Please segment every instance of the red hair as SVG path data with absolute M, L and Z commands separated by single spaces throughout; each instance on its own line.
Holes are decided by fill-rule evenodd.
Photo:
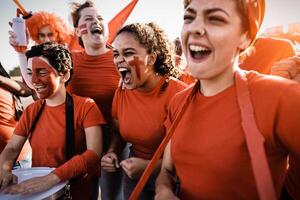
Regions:
M 39 38 L 39 34 L 38 34 L 40 29 L 46 26 L 49 26 L 56 36 L 56 41 L 54 42 L 57 42 L 61 44 L 67 44 L 70 42 L 71 38 L 71 32 L 62 19 L 58 16 L 52 13 L 44 12 L 45 11 L 41 11 L 39 12 L 33 13 L 33 15 L 28 19 L 26 19 L 26 25 L 28 29 L 30 38 L 36 42 L 38 44 L 40 44 Z

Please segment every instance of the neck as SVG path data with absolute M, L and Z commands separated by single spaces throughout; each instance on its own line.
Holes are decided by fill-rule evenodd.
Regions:
M 143 92 L 149 92 L 153 90 L 157 84 L 163 77 L 160 75 L 154 75 L 150 77 L 149 76 L 149 80 L 145 81 L 141 86 L 136 89 Z
M 46 105 L 49 106 L 53 107 L 56 106 L 60 105 L 64 103 L 66 98 L 66 89 L 64 85 L 57 91 L 57 92 L 48 98 L 46 100 Z
M 87 55 L 92 56 L 97 56 L 105 53 L 109 51 L 108 47 L 107 49 L 105 44 L 104 43 L 103 45 L 95 47 L 93 46 L 85 46 L 85 48 L 84 48 Z
M 235 72 L 238 68 L 234 66 L 223 72 L 218 76 L 211 79 L 205 80 L 200 80 L 201 87 L 200 88 L 201 93 L 205 96 L 213 96 L 224 90 L 234 84 L 234 74 Z

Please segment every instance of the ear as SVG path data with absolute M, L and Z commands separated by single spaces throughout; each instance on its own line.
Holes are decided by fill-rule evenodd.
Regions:
M 240 50 L 244 50 L 249 47 L 249 46 L 251 43 L 251 42 L 248 36 L 248 33 L 246 33 L 248 32 L 244 33 L 241 37 L 240 45 L 238 46 Z
M 70 71 L 69 71 L 61 77 L 61 82 L 65 83 L 66 82 L 70 79 Z
M 153 63 L 155 63 L 157 58 L 157 54 L 154 52 L 150 54 L 149 53 L 147 60 L 147 65 L 151 66 L 155 64 Z

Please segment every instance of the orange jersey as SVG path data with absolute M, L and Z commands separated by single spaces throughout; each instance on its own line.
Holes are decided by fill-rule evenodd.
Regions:
M 12 94 L 7 90 L 4 88 L 0 87 L 0 125 L 5 126 L 11 127 L 15 127 L 16 125 L 15 113 L 14 102 Z
M 66 126 L 65 119 L 65 103 L 52 107 L 46 105 L 40 117 L 32 134 L 30 142 L 32 149 L 32 167 L 53 167 L 57 168 L 66 162 L 66 145 L 65 137 L 66 139 L 65 126 Z M 72 94 L 74 105 L 74 118 L 75 140 L 75 154 L 81 154 L 87 150 L 84 128 L 104 124 L 105 120 L 93 100 L 73 95 Z M 21 136 L 28 137 L 28 132 L 35 117 L 43 101 L 39 100 L 27 107 L 22 116 L 19 123 L 13 133 Z M 72 191 L 72 194 L 82 194 L 73 196 L 73 198 L 80 199 L 85 197 L 81 195 L 88 195 L 91 188 L 83 187 L 78 191 Z M 73 187 L 78 189 L 80 182 L 79 182 Z M 72 170 L 76 170 L 75 165 Z M 71 173 L 70 171 L 65 173 Z
M 115 91 L 118 86 L 119 80 L 120 78 L 116 69 L 113 62 L 113 55 L 112 50 L 106 53 L 98 56 L 90 56 L 84 52 L 72 52 L 73 68 L 73 75 L 71 80 L 68 86 L 68 91 L 74 94 L 85 97 L 89 97 L 93 99 L 103 114 L 103 115 L 108 123 L 111 118 L 111 109 L 113 96 Z
M 154 153 L 165 135 L 165 128 L 163 124 L 166 117 L 168 104 L 171 98 L 178 92 L 185 88 L 187 86 L 182 82 L 175 79 L 170 79 L 169 84 L 162 93 L 160 89 L 165 80 L 164 77 L 155 87 L 151 92 L 143 92 L 136 90 L 129 90 L 118 88 L 115 94 L 113 102 L 112 114 L 114 119 L 118 120 L 120 128 L 120 133 L 124 140 L 132 144 L 135 156 L 145 159 L 151 159 Z
M 198 92 L 191 101 L 177 127 L 171 141 L 171 155 L 176 171 L 181 183 L 180 199 L 247 199 L 251 200 L 259 199 L 257 192 L 249 155 L 242 126 L 240 109 L 237 100 L 235 85 L 234 85 L 213 96 L 204 96 Z M 250 94 L 258 127 L 260 131 L 266 140 L 266 152 L 278 197 L 286 177 L 286 188 L 295 199 L 300 199 L 300 136 L 299 131 L 300 95 L 300 84 L 274 77 L 264 76 L 251 72 L 247 75 L 248 79 Z M 165 123 L 167 128 L 169 127 L 186 97 L 191 91 L 191 87 L 175 96 L 170 105 L 170 112 Z M 287 173 L 287 155 L 290 155 L 290 165 Z
M 276 38 L 265 38 L 261 37 L 256 40 L 256 41 L 254 45 L 254 53 L 245 58 L 245 60 L 241 62 L 240 68 L 243 69 L 248 70 L 252 70 L 265 74 L 270 74 L 271 69 L 274 63 L 286 58 L 291 57 L 295 55 L 295 51 L 292 44 L 289 40 L 280 39 Z

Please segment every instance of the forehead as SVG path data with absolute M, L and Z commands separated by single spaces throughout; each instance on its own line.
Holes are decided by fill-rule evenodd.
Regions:
M 94 7 L 89 7 L 82 9 L 80 12 L 80 18 L 88 15 L 95 16 L 100 15 L 99 11 Z
M 136 38 L 134 34 L 126 32 L 122 32 L 116 37 L 114 42 L 114 46 L 116 49 L 129 48 L 133 48 L 137 49 L 140 48 L 144 48 L 139 42 Z
M 33 57 L 28 59 L 28 66 L 32 68 L 33 69 L 47 69 L 56 70 L 49 64 L 48 60 L 42 57 Z
M 43 26 L 43 27 L 39 29 L 39 33 L 48 33 L 52 32 L 52 29 L 50 25 L 45 25 L 47 26 Z
M 237 0 L 191 0 L 186 9 L 190 8 L 196 11 L 203 11 L 213 9 L 218 9 L 230 12 L 236 12 L 237 10 L 236 8 Z

